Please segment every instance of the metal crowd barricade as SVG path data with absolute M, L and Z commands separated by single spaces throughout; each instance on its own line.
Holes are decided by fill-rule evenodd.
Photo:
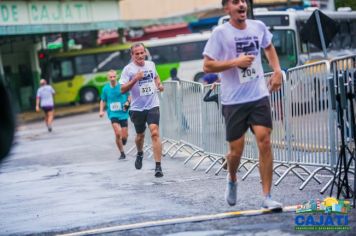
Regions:
M 215 89 L 211 92 L 210 96 L 217 95 L 217 101 L 204 102 L 202 99 L 203 123 L 203 148 L 204 152 L 208 154 L 207 158 L 209 158 L 212 162 L 210 166 L 206 170 L 207 174 L 217 163 L 223 164 L 225 159 L 225 154 L 228 148 L 225 139 L 225 130 L 224 119 L 222 115 L 220 101 L 219 103 L 220 93 L 220 84 L 217 84 Z M 203 95 L 205 96 L 210 89 L 212 85 L 205 85 Z M 195 166 L 197 167 L 199 163 Z
M 200 83 L 188 81 L 183 81 L 183 79 L 180 83 L 181 87 L 181 105 L 182 119 L 181 124 L 182 126 L 181 139 L 186 141 L 186 142 L 198 147 L 203 147 L 203 140 L 202 135 L 203 131 L 202 112 L 202 99 L 203 85 Z
M 301 169 L 309 175 L 306 180 L 294 172 L 304 183 L 299 187 L 301 191 L 312 178 L 321 183 L 315 176 L 322 168 L 332 172 L 335 154 L 334 125 L 331 108 L 328 104 L 330 104 L 328 90 L 329 63 L 325 60 L 317 63 L 296 67 L 287 71 L 285 114 L 287 135 L 286 139 L 286 148 L 289 168 L 285 171 L 275 183 L 276 186 L 285 178 L 288 173 L 297 169 Z M 321 167 L 318 171 L 310 172 L 305 166 Z
M 170 146 L 167 149 L 163 151 L 163 155 L 169 155 L 170 150 L 178 145 L 178 140 L 180 140 L 180 134 L 181 128 L 180 130 L 181 118 L 181 111 L 179 102 L 180 100 L 180 86 L 178 81 L 168 81 L 164 83 L 164 91 L 160 95 L 160 128 L 163 147 L 167 144 Z
M 201 103 L 203 87 L 202 84 L 194 82 L 181 80 L 180 82 L 164 82 L 165 91 L 161 98 L 162 114 L 161 112 L 162 124 L 162 135 L 164 139 L 163 143 L 170 145 L 164 150 L 164 154 L 173 157 L 180 151 L 186 151 L 184 152 L 190 156 L 185 160 L 185 164 L 194 157 L 197 156 L 201 157 L 203 152 L 202 147 L 202 112 Z

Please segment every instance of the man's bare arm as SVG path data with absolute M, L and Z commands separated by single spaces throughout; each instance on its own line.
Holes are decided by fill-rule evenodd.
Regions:
M 242 54 L 238 57 L 230 60 L 224 61 L 218 61 L 211 58 L 207 56 L 204 57 L 204 66 L 203 68 L 204 72 L 209 73 L 218 73 L 236 67 L 245 68 L 249 67 L 252 63 L 254 59 L 254 55 L 246 55 Z
M 122 94 L 128 92 L 133 87 L 136 82 L 140 80 L 144 77 L 144 73 L 141 71 L 140 71 L 134 75 L 133 79 L 126 83 L 121 85 L 121 87 L 120 91 Z
M 281 87 L 282 81 L 282 73 L 279 62 L 278 56 L 274 47 L 273 44 L 270 44 L 269 46 L 264 49 L 265 53 L 266 56 L 273 71 L 273 74 L 268 82 L 268 86 L 270 91 L 276 91 Z
M 158 90 L 162 92 L 163 90 L 164 89 L 162 83 L 161 85 L 160 77 L 157 75 L 155 78 L 155 83 Z
M 133 79 L 126 83 L 127 84 L 122 84 L 121 87 L 120 91 L 122 94 L 128 92 L 130 89 L 131 91 L 131 89 L 138 80 L 137 81 L 134 77 Z
M 106 106 L 106 102 L 105 102 L 102 100 L 100 100 L 99 117 L 100 116 L 101 118 L 104 114 L 104 107 Z

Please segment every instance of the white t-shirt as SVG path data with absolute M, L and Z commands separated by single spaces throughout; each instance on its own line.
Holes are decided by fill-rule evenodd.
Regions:
M 156 68 L 154 62 L 149 61 L 145 61 L 144 66 L 139 66 L 132 62 L 127 65 L 123 70 L 120 79 L 120 84 L 125 84 L 133 79 L 135 75 L 140 71 L 144 71 L 144 78 L 141 80 L 135 83 L 131 90 L 131 98 L 132 98 L 130 110 L 139 111 L 148 110 L 155 107 L 159 107 L 159 100 L 157 92 L 157 88 L 155 82 L 155 78 L 157 75 Z
M 263 22 L 255 20 L 246 20 L 247 27 L 243 30 L 240 30 L 234 27 L 228 22 L 216 27 L 213 32 L 204 49 L 203 55 L 215 60 L 220 61 L 230 60 L 237 57 L 242 54 L 256 55 L 252 65 L 246 69 L 232 68 L 219 73 L 219 77 L 221 78 L 221 101 L 223 105 L 228 105 L 239 104 L 258 100 L 264 97 L 269 96 L 269 92 L 264 78 L 264 74 L 261 61 L 261 48 L 265 48 L 271 44 L 272 35 Z
M 40 98 L 40 107 L 53 107 L 54 105 L 53 96 L 55 93 L 54 89 L 49 85 L 43 85 L 45 86 L 41 86 L 37 91 L 37 98 Z

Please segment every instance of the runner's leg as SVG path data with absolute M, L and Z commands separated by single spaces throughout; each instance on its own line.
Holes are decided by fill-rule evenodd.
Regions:
M 119 124 L 115 122 L 111 124 L 113 125 L 112 126 L 115 134 L 115 138 L 116 144 L 120 152 L 124 152 L 124 150 L 122 140 L 122 130 L 120 124 Z

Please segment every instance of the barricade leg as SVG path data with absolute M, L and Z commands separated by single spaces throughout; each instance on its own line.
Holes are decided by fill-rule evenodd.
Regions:
M 281 176 L 281 174 L 277 172 L 277 169 L 281 167 L 289 168 L 288 167 L 288 165 L 283 163 L 281 163 L 277 165 L 273 168 L 273 172 L 279 177 Z
M 126 153 L 126 154 L 130 154 L 132 151 L 136 149 L 136 145 L 133 145 Z
M 211 159 L 210 156 L 211 155 L 204 155 L 193 168 L 193 170 L 196 170 L 201 163 L 207 158 Z
M 192 147 L 190 147 L 192 146 L 186 143 L 182 143 L 184 144 L 181 144 L 171 156 L 172 159 L 179 151 L 187 146 L 188 146 L 194 150 L 196 150 Z
M 250 175 L 255 168 L 259 165 L 259 162 L 256 162 L 247 172 L 242 178 L 242 180 L 245 180 L 248 176 L 249 175 Z
M 171 143 L 171 144 L 168 149 L 164 152 L 163 151 L 163 156 L 166 156 L 168 154 L 169 156 L 169 153 L 172 148 L 177 147 L 175 146 L 179 144 L 177 143 Z M 171 154 L 170 156 L 172 157 Z
M 216 176 L 220 173 L 223 168 L 223 167 L 225 164 L 226 163 L 227 165 L 227 159 L 225 159 L 221 166 L 219 168 L 215 173 Z
M 185 164 L 193 158 L 195 154 L 199 154 L 199 156 L 201 156 L 200 153 L 202 153 L 202 151 L 201 150 L 197 150 L 193 152 L 184 162 L 184 164 Z
M 331 177 L 331 178 L 320 191 L 321 194 L 324 194 L 325 192 L 330 186 L 334 181 L 334 177 Z M 337 173 L 336 175 L 338 175 Z
M 302 182 L 306 180 L 297 172 L 293 169 L 290 171 L 293 172 Z
M 217 157 L 210 166 L 206 169 L 205 173 L 208 173 L 214 165 L 220 161 L 222 162 L 222 163 L 224 162 L 220 160 L 224 160 L 224 158 L 222 157 Z
M 297 164 L 295 165 L 293 165 L 289 167 L 275 183 L 275 186 L 279 185 L 282 180 L 286 177 L 289 172 L 293 172 L 297 177 L 303 181 L 305 181 L 303 177 L 302 176 L 301 177 L 299 173 L 295 172 L 294 168 L 299 168 L 303 170 L 310 175 L 311 175 L 311 172 L 304 167 Z M 313 178 L 320 184 L 321 184 L 321 181 L 314 176 Z
M 303 190 L 305 187 L 310 181 L 318 172 L 322 170 L 326 170 L 330 172 L 333 175 L 334 174 L 332 170 L 332 169 L 325 167 L 320 167 L 318 168 L 311 173 L 309 177 L 305 180 L 299 188 L 299 190 Z M 321 184 L 320 182 L 319 184 Z
M 239 167 L 238 170 L 239 172 L 243 167 L 247 172 L 248 170 L 248 169 L 245 165 L 248 163 L 252 163 L 254 162 L 250 160 L 246 160 L 242 162 Z

